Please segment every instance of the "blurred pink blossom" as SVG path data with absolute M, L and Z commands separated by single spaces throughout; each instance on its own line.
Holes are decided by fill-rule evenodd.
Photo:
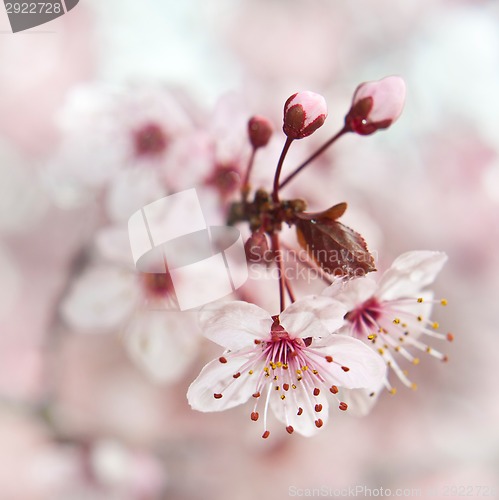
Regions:
M 198 330 L 195 319 L 191 313 L 176 311 L 169 274 L 156 274 L 140 273 L 112 264 L 97 264 L 86 269 L 80 277 L 72 283 L 71 288 L 62 305 L 62 314 L 67 323 L 77 331 L 93 333 L 106 332 L 123 332 L 125 345 L 132 359 L 154 379 L 162 381 L 176 381 L 182 376 L 196 356 L 198 339 Z

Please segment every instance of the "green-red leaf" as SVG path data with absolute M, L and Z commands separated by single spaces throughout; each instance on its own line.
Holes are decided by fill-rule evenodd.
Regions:
M 359 234 L 336 220 L 344 213 L 347 207 L 346 203 L 340 203 L 323 212 L 315 213 L 298 213 L 294 222 L 296 226 L 298 241 L 301 247 L 305 249 L 311 258 L 326 272 L 338 276 L 359 276 L 375 270 L 374 260 L 368 249 L 364 238 Z

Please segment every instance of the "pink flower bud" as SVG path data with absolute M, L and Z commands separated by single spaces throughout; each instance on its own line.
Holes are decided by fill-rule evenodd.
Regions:
M 259 229 L 251 235 L 248 239 L 245 244 L 245 248 L 246 256 L 248 262 L 257 263 L 268 264 L 272 261 L 271 257 L 267 237 L 264 231 Z
M 268 143 L 273 132 L 273 126 L 269 119 L 262 116 L 253 116 L 248 123 L 248 132 L 250 141 L 254 149 L 266 146 Z
M 316 130 L 323 125 L 327 116 L 327 105 L 323 96 L 309 91 L 304 91 L 295 94 L 288 98 L 284 107 L 284 117 L 283 132 L 291 139 L 300 139 L 309 136 Z
M 369 135 L 381 129 L 385 129 L 398 119 L 404 106 L 406 90 L 405 82 L 402 78 L 395 76 L 390 76 L 377 81 L 363 83 L 358 86 L 354 94 L 351 108 L 345 118 L 345 125 L 349 130 L 362 135 Z

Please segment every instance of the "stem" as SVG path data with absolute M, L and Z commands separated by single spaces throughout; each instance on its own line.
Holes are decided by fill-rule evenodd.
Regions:
M 285 282 L 286 290 L 290 299 L 291 303 L 294 303 L 296 300 L 295 296 L 291 287 L 291 285 L 288 279 L 286 277 Z
M 279 185 L 279 189 L 282 189 L 286 185 L 300 172 L 310 163 L 321 154 L 338 139 L 347 132 L 350 130 L 345 126 L 341 130 L 330 139 L 297 168 L 290 174 L 286 177 L 284 181 Z
M 283 271 L 282 253 L 280 247 L 279 237 L 277 233 L 273 233 L 271 237 L 272 248 L 277 262 L 279 275 L 279 283 L 280 305 L 280 312 L 283 312 L 285 308 L 285 297 L 284 293 L 285 285 L 285 279 Z
M 248 163 L 245 176 L 241 188 L 241 194 L 244 202 L 245 200 L 246 202 L 250 189 L 249 180 L 250 176 L 253 166 L 256 152 L 256 148 L 252 148 L 252 150 Z
M 280 187 L 279 184 L 279 180 L 284 160 L 286 155 L 293 140 L 288 137 L 285 143 L 278 162 L 275 175 L 272 196 L 272 198 L 275 203 L 279 203 L 279 197 L 278 192 Z

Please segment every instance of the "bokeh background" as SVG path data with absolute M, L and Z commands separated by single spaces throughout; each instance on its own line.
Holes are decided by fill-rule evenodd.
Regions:
M 499 80 L 499 3 L 494 0 L 190 0 L 82 0 L 74 10 L 51 23 L 23 33 L 11 34 L 4 9 L 0 9 L 0 499 L 5 500 L 153 500 L 217 500 L 284 499 L 297 489 L 357 487 L 436 491 L 434 498 L 499 497 L 499 397 L 497 385 L 499 270 L 499 147 L 497 127 Z M 123 262 L 129 257 L 122 243 L 127 218 L 136 207 L 183 187 L 204 184 L 215 221 L 229 186 L 248 154 L 244 128 L 249 115 L 266 114 L 277 125 L 274 139 L 255 166 L 255 179 L 262 183 L 271 178 L 283 140 L 280 124 L 283 103 L 291 93 L 306 89 L 324 94 L 329 104 L 329 119 L 317 135 L 292 147 L 288 169 L 340 127 L 357 84 L 392 74 L 402 75 L 407 84 L 407 103 L 401 119 L 387 131 L 368 137 L 347 136 L 307 171 L 289 191 L 321 209 L 341 201 L 349 202 L 349 221 L 366 236 L 382 270 L 401 252 L 416 249 L 445 250 L 450 259 L 435 286 L 437 296 L 448 298 L 449 307 L 435 310 L 434 318 L 456 337 L 454 343 L 440 346 L 450 356 L 447 365 L 425 357 L 410 373 L 420 389 L 381 397 L 370 416 L 360 419 L 334 411 L 327 429 L 315 437 L 288 436 L 278 424 L 272 438 L 264 442 L 244 407 L 216 415 L 191 412 L 184 395 L 202 366 L 221 351 L 186 326 L 175 336 L 134 313 L 141 284 Z M 149 357 L 126 341 L 129 328 L 154 331 L 157 356 Z M 153 142 L 137 143 L 137 133 L 154 123 Z M 253 294 L 262 299 L 271 284 Z

